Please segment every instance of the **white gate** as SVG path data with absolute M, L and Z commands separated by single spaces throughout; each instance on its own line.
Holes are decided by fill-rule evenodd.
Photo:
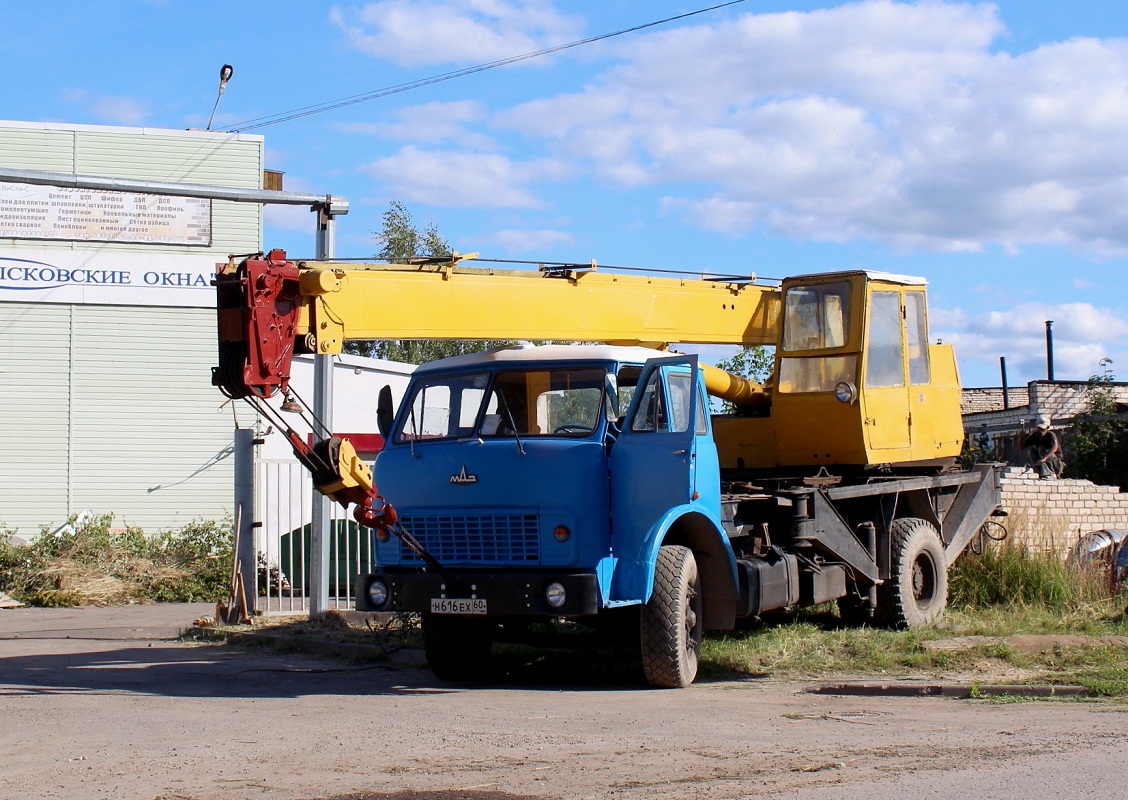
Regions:
M 260 612 L 270 614 L 307 614 L 309 610 L 310 574 L 310 540 L 313 484 L 311 476 L 302 465 L 293 460 L 257 459 L 255 466 L 255 508 L 259 524 L 255 534 L 257 573 L 257 607 Z M 329 608 L 346 609 L 353 607 L 356 575 L 374 570 L 371 531 L 358 525 L 347 510 L 334 503 L 331 508 L 329 570 Z

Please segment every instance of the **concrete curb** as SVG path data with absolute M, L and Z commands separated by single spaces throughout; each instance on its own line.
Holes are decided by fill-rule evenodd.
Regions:
M 1086 696 L 1090 693 L 1088 687 L 1072 685 L 942 684 L 848 682 L 850 683 L 824 684 L 807 688 L 806 693 L 851 696 L 926 697 L 935 696 L 962 699 L 992 697 L 1014 697 L 1047 698 Z

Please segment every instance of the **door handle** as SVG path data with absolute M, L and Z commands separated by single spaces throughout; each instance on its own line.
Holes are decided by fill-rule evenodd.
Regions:
M 672 452 L 672 455 L 684 455 L 688 453 L 688 449 L 681 449 Z

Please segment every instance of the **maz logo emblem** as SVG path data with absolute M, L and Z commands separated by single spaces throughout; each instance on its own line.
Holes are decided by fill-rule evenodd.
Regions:
M 450 484 L 467 485 L 477 483 L 478 479 L 476 475 L 467 473 L 465 465 L 464 465 L 459 473 L 451 476 L 449 480 Z

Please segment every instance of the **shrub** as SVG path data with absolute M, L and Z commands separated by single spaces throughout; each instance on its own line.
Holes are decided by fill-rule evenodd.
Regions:
M 0 585 L 18 600 L 36 606 L 66 606 L 139 602 L 219 601 L 228 591 L 233 553 L 230 525 L 202 520 L 194 521 L 179 531 L 163 531 L 150 538 L 138 527 L 112 528 L 113 515 L 102 515 L 76 527 L 74 518 L 69 526 L 53 532 L 43 529 L 39 538 L 27 546 L 14 546 L 0 540 Z
M 1128 417 L 1116 414 L 1119 407 L 1112 389 L 1115 376 L 1111 368 L 1112 360 L 1105 358 L 1100 363 L 1105 372 L 1091 376 L 1088 382 L 1085 414 L 1078 417 L 1071 427 L 1066 442 L 1067 475 L 1087 479 L 1099 484 L 1128 488 L 1128 471 L 1124 468 L 1128 460 Z

